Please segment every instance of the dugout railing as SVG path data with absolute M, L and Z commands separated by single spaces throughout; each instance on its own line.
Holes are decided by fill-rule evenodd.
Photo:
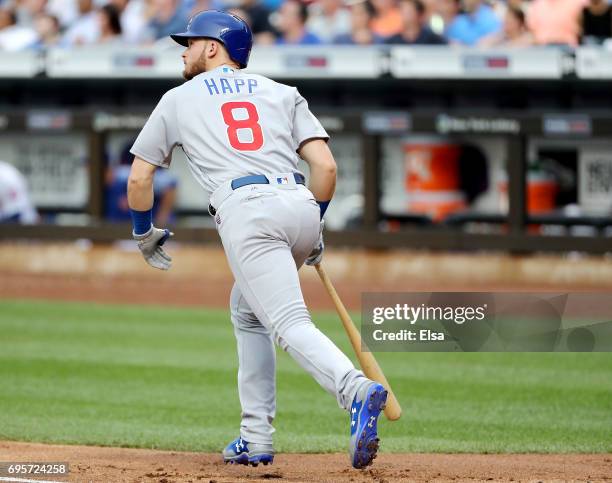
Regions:
M 519 114 L 503 116 L 506 121 L 512 120 L 511 126 L 520 126 L 517 132 L 503 134 L 509 138 L 507 158 L 513 160 L 508 166 L 509 209 L 507 215 L 468 214 L 464 213 L 450 216 L 446 224 L 438 225 L 424 223 L 419 227 L 390 232 L 380 231 L 381 221 L 394 216 L 385 216 L 380 210 L 380 142 L 383 131 L 387 136 L 391 127 L 384 127 L 382 119 L 387 118 L 390 123 L 398 114 L 410 121 L 401 128 L 394 121 L 394 133 L 407 132 L 418 133 L 449 132 L 449 126 L 441 127 L 440 116 L 457 120 L 467 119 L 484 129 L 471 128 L 473 133 L 495 135 L 501 134 L 486 128 L 500 120 L 500 114 L 488 115 L 480 112 L 477 116 L 468 112 L 423 113 L 396 111 L 365 112 L 363 116 L 349 115 L 345 117 L 335 113 L 323 113 L 328 117 L 341 117 L 344 130 L 357 130 L 362 133 L 364 204 L 363 218 L 360 228 L 329 233 L 330 243 L 349 246 L 363 246 L 375 248 L 489 249 L 505 250 L 514 252 L 549 251 L 581 251 L 599 253 L 611 251 L 611 238 L 605 235 L 605 227 L 612 225 L 612 217 L 570 217 L 549 215 L 527 216 L 525 202 L 526 137 L 532 135 L 558 136 L 558 132 L 546 133 L 546 125 L 550 123 L 551 115 L 541 116 Z M 85 226 L 55 225 L 21 226 L 5 225 L 0 228 L 0 238 L 76 239 L 85 238 L 101 241 L 109 241 L 125 237 L 130 227 L 103 222 L 104 139 L 112 126 L 93 129 L 96 117 L 93 113 L 72 112 L 69 128 L 88 132 L 90 155 L 89 169 L 90 195 L 86 211 L 92 218 Z M 590 225 L 598 228 L 598 236 L 549 236 L 528 234 L 528 226 L 533 223 L 563 225 Z M 583 113 L 590 132 L 567 133 L 563 136 L 597 136 L 612 137 L 612 118 L 600 114 L 589 116 Z M 185 241 L 210 241 L 217 239 L 213 229 L 181 227 L 177 233 L 177 239 Z M 497 234 L 473 234 L 462 229 L 465 223 L 475 221 L 506 226 L 505 232 Z M 13 113 L 5 116 L 5 130 L 25 131 L 32 130 L 27 113 Z M 147 118 L 145 114 L 137 116 L 133 113 L 128 115 L 115 114 L 113 118 L 119 125 L 135 127 L 130 120 Z M 65 125 L 58 123 L 60 127 L 39 127 L 34 130 L 50 131 L 67 129 Z M 371 115 L 378 118 L 376 129 L 372 129 Z M 570 130 L 574 117 L 565 120 Z M 564 118 L 560 113 L 554 117 L 561 123 Z M 51 207 L 48 211 L 58 210 L 69 211 L 60 207 Z M 203 205 L 199 214 L 207 216 Z

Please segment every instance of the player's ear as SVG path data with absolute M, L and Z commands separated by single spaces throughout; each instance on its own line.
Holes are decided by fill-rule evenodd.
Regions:
M 212 58 L 213 57 L 218 53 L 219 46 L 218 42 L 214 40 L 210 40 L 209 43 L 206 48 L 207 50 L 208 56 Z

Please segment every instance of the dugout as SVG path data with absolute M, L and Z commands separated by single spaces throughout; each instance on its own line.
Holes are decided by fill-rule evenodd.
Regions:
M 609 87 L 612 76 L 612 54 L 600 47 L 484 50 L 437 47 L 323 48 L 257 47 L 248 70 L 298 87 L 333 138 L 331 144 L 339 164 L 338 192 L 327 215 L 330 244 L 379 248 L 486 249 L 516 252 L 557 251 L 612 252 L 612 108 Z M 104 220 L 104 172 L 122 147 L 138 131 L 162 93 L 181 82 L 180 48 L 111 49 L 97 47 L 0 56 L 0 159 L 13 163 L 26 175 L 44 222 L 36 226 L 0 226 L 1 238 L 89 239 L 103 241 L 126 237 L 129 226 L 110 224 Z M 172 164 L 180 181 L 177 208 L 177 239 L 187 241 L 212 241 L 217 239 L 201 191 L 190 178 L 179 154 Z

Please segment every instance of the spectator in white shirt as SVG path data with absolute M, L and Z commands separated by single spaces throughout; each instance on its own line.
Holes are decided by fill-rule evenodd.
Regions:
M 309 18 L 306 27 L 324 43 L 330 43 L 338 36 L 348 34 L 351 30 L 351 23 L 350 12 L 343 7 L 342 0 L 318 0 L 310 5 L 309 14 Z
M 48 0 L 47 7 L 46 9 L 48 13 L 54 16 L 58 19 L 61 26 L 64 29 L 68 28 L 79 16 L 78 6 L 76 0 Z
M 110 3 L 116 7 L 120 13 L 120 19 L 123 41 L 128 44 L 142 44 L 153 40 L 150 32 L 148 28 L 148 24 L 149 20 L 145 12 L 145 2 L 142 0 L 110 0 Z
M 96 43 L 100 37 L 100 31 L 97 12 L 94 10 L 92 0 L 78 0 L 79 16 L 75 22 L 68 28 L 62 40 L 62 45 L 68 47 L 79 45 L 84 45 Z
M 33 27 L 35 17 L 38 15 L 46 12 L 47 0 L 22 0 L 16 4 L 16 10 L 17 24 L 21 26 Z
M 16 15 L 14 11 L 0 8 L 0 51 L 16 52 L 25 49 L 35 43 L 37 39 L 37 35 L 34 28 L 18 25 Z

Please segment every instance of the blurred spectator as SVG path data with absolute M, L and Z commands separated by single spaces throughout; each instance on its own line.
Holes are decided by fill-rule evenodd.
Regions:
M 430 30 L 439 35 L 442 36 L 444 27 L 443 22 L 438 12 L 438 0 L 421 0 L 423 4 L 424 8 L 424 12 L 425 25 L 429 27 Z
M 421 0 L 400 0 L 399 7 L 403 18 L 404 26 L 401 33 L 390 37 L 385 42 L 390 44 L 439 45 L 446 44 L 446 40 L 432 31 L 427 24 L 427 19 L 425 6 Z
M 277 38 L 277 44 L 282 45 L 314 45 L 322 43 L 318 37 L 307 30 L 305 25 L 307 21 L 308 15 L 307 8 L 305 4 L 297 0 L 286 0 L 280 8 L 278 18 L 278 29 L 281 33 L 281 37 Z
M 443 36 L 444 32 L 445 25 L 445 21 L 441 14 L 440 7 L 441 3 L 440 0 L 429 0 L 429 5 L 427 8 L 429 9 L 430 15 L 428 15 L 428 21 L 427 23 L 433 32 Z
M 424 15 L 427 22 L 428 22 L 432 15 L 434 15 L 437 11 L 437 0 L 422 0 L 423 5 L 424 9 Z
M 533 36 L 527 29 L 524 12 L 519 8 L 509 6 L 506 11 L 504 18 L 503 31 L 497 34 L 483 38 L 479 43 L 480 46 L 499 46 L 522 47 L 528 46 L 533 44 Z
M 401 14 L 397 5 L 396 0 L 372 0 L 375 11 L 375 16 L 371 23 L 371 28 L 374 33 L 382 37 L 389 37 L 400 33 L 403 27 L 403 22 Z
M 262 5 L 269 10 L 273 12 L 278 10 L 282 4 L 284 0 L 262 0 Z
M 38 37 L 38 39 L 32 47 L 40 49 L 53 47 L 59 44 L 61 37 L 59 20 L 55 16 L 45 13 L 44 13 L 37 16 L 34 21 L 34 27 Z
M 1 7 L 0 10 L 0 31 L 6 28 L 11 26 L 16 23 L 16 17 L 13 11 L 7 8 Z
M 612 37 L 612 6 L 604 0 L 590 0 L 589 5 L 583 8 L 582 12 L 581 25 L 582 34 L 581 37 L 581 43 L 602 43 L 604 40 Z
M 450 27 L 461 12 L 460 4 L 460 0 L 437 0 L 437 15 L 442 25 L 440 30 L 446 39 L 450 40 L 448 33 Z
M 151 36 L 148 30 L 148 21 L 145 15 L 145 4 L 143 0 L 110 0 L 110 4 L 116 7 L 120 16 L 120 22 L 122 34 L 122 39 L 128 44 L 141 44 L 151 40 Z
M 26 179 L 14 166 L 8 163 L 0 161 L 0 223 L 13 223 L 32 224 L 38 222 L 38 214 L 31 201 L 28 190 Z
M 134 156 L 129 152 L 134 140 L 124 146 L 120 155 L 119 164 L 107 170 L 106 180 L 105 207 L 106 218 L 110 221 L 117 222 L 129 221 L 131 217 L 127 197 L 127 183 Z M 155 172 L 153 189 L 154 193 L 153 216 L 155 225 L 163 226 L 173 221 L 174 215 L 173 211 L 176 199 L 177 179 L 172 172 L 166 169 L 160 169 Z
M 484 4 L 482 0 L 464 0 L 463 4 L 465 12 L 455 17 L 446 30 L 445 35 L 449 41 L 471 46 L 475 45 L 484 37 L 500 32 L 502 29 L 502 22 L 496 15 L 491 7 Z
M 98 41 L 100 36 L 100 32 L 97 12 L 93 9 L 93 0 L 78 0 L 79 17 L 72 23 L 64 35 L 62 41 L 62 46 L 68 46 L 92 44 Z
M 149 24 L 149 28 L 154 39 L 163 39 L 174 33 L 184 31 L 188 21 L 188 12 L 185 4 L 182 3 L 181 0 L 151 0 L 150 6 L 152 14 Z
M 47 0 L 22 0 L 16 3 L 16 10 L 17 24 L 21 26 L 33 26 L 35 17 L 46 12 Z
M 121 39 L 122 30 L 120 22 L 119 10 L 113 4 L 106 4 L 98 10 L 98 15 L 100 34 L 100 42 L 105 44 L 120 43 Z
M 331 43 L 336 36 L 347 34 L 351 31 L 351 16 L 348 10 L 344 9 L 342 0 L 319 0 L 311 4 L 309 12 L 309 19 L 307 25 L 310 31 L 317 36 L 324 42 Z
M 505 19 L 506 11 L 511 7 L 518 8 L 522 10 L 524 9 L 524 0 L 484 0 L 493 10 L 497 17 L 501 19 Z
M 269 19 L 271 14 L 270 10 L 261 4 L 259 0 L 239 0 L 237 6 L 240 9 L 244 11 L 250 20 L 249 24 L 251 27 L 254 37 L 255 42 L 259 44 L 270 44 L 274 42 L 276 38 Z M 240 14 L 239 17 L 243 18 Z
M 582 9 L 586 4 L 587 0 L 533 0 L 527 11 L 527 26 L 534 35 L 535 43 L 540 44 L 565 44 L 573 46 L 577 45 L 580 27 L 580 16 Z
M 235 0 L 231 2 L 225 2 L 221 5 L 217 5 L 218 1 L 216 0 L 189 0 L 188 2 L 189 12 L 188 17 L 190 18 L 196 14 L 204 10 L 223 10 L 225 5 L 226 8 L 233 7 L 237 7 L 238 5 L 237 1 Z
M 26 48 L 34 44 L 37 39 L 37 35 L 33 28 L 17 25 L 17 18 L 15 12 L 11 10 L 0 8 L 0 50 L 15 52 Z
M 46 12 L 56 17 L 59 21 L 62 30 L 68 27 L 78 18 L 79 14 L 77 2 L 76 0 L 48 0 Z
M 276 41 L 276 37 L 272 30 L 272 26 L 268 23 L 268 30 L 263 31 L 259 31 L 257 34 L 253 33 L 254 43 L 261 45 L 263 44 L 268 45 L 274 44 Z M 253 32 L 253 22 L 251 17 L 246 10 L 236 7 L 228 10 L 228 12 L 244 20 L 248 24 Z
M 196 14 L 202 11 L 207 10 L 228 10 L 231 8 L 240 8 L 241 2 L 243 0 L 182 0 L 185 4 L 188 10 L 188 17 L 190 18 Z
M 370 24 L 374 16 L 375 12 L 373 5 L 369 0 L 363 0 L 352 4 L 350 8 L 351 22 L 351 30 L 349 33 L 337 36 L 334 40 L 334 44 L 345 45 L 364 45 L 379 44 L 385 40 L 370 29 Z

